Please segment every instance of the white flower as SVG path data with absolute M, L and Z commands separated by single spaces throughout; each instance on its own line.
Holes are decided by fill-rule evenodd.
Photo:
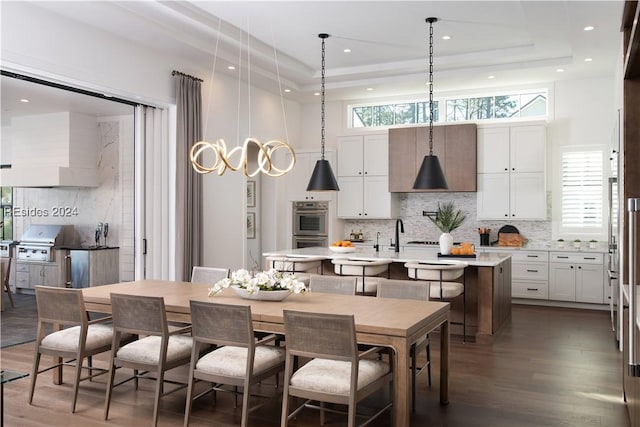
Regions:
M 211 297 L 220 292 L 222 289 L 227 288 L 231 285 L 231 279 L 227 278 L 225 278 L 215 283 L 213 287 L 209 289 L 208 296 Z
M 293 293 L 302 294 L 307 291 L 305 284 L 297 279 L 294 273 L 280 272 L 274 269 L 266 271 L 259 272 L 252 276 L 250 272 L 244 269 L 240 269 L 231 273 L 230 278 L 226 278 L 216 283 L 213 287 L 209 289 L 209 296 L 212 297 L 221 291 L 221 290 L 230 286 L 235 286 L 246 290 L 249 294 L 253 294 L 262 291 L 266 292 L 280 290 L 286 290 Z

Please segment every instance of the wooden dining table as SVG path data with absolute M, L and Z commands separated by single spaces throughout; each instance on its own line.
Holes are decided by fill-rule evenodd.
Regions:
M 213 297 L 208 297 L 208 285 L 186 282 L 154 280 L 141 280 L 82 289 L 87 311 L 111 313 L 110 293 L 164 297 L 167 319 L 171 321 L 190 322 L 190 300 L 207 301 L 238 305 L 250 305 L 255 330 L 274 333 L 284 333 L 283 310 L 289 310 L 333 314 L 354 314 L 358 342 L 392 348 L 394 361 L 393 382 L 393 425 L 399 427 L 409 426 L 411 410 L 411 388 L 410 351 L 411 345 L 435 329 L 440 328 L 440 403 L 448 404 L 449 336 L 449 303 L 330 294 L 292 294 L 283 301 L 265 301 L 242 299 L 231 289 L 225 289 Z

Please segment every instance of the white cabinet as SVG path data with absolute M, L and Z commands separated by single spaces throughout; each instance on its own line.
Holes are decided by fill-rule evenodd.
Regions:
M 494 127 L 478 128 L 478 174 L 477 215 L 478 219 L 506 219 L 535 220 L 546 219 L 545 159 L 546 129 L 543 124 Z
M 386 134 L 377 135 L 339 137 L 337 144 L 338 150 L 338 183 L 340 190 L 337 195 L 337 217 L 342 218 L 392 218 L 397 216 L 399 204 L 398 195 L 389 192 L 388 181 L 388 138 Z
M 335 192 L 331 191 L 319 192 L 311 192 L 306 190 L 308 184 L 317 161 L 321 158 L 320 152 L 296 152 L 296 162 L 292 171 L 281 177 L 286 180 L 287 193 L 289 201 L 299 201 L 314 200 L 327 201 L 332 200 Z M 329 151 L 325 151 L 325 159 L 329 161 L 334 172 L 336 166 L 333 152 Z M 288 164 L 288 162 L 283 162 L 283 164 Z
M 549 292 L 549 298 L 555 300 L 570 301 L 603 304 L 604 300 L 604 273 L 603 254 L 599 253 L 582 254 L 573 252 L 551 252 L 550 257 Z
M 519 251 L 512 254 L 512 297 L 517 298 L 540 299 L 549 300 L 548 261 L 548 251 Z

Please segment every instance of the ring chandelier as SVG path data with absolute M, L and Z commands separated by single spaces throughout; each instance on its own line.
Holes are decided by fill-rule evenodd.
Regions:
M 247 177 L 253 177 L 262 172 L 266 175 L 274 177 L 282 176 L 292 170 L 296 160 L 294 151 L 289 144 L 283 141 L 275 140 L 271 140 L 263 144 L 255 138 L 247 138 L 242 146 L 237 146 L 228 152 L 224 139 L 218 139 L 215 144 L 204 141 L 199 141 L 192 146 L 190 153 L 190 160 L 195 171 L 202 174 L 207 174 L 216 171 L 219 176 L 223 175 L 227 170 L 236 171 L 243 169 L 244 173 Z M 290 154 L 290 163 L 283 169 L 278 168 L 271 159 L 278 150 L 287 150 Z M 254 144 L 258 147 L 257 164 L 256 169 L 249 171 L 248 152 L 250 144 Z M 203 162 L 204 153 L 209 150 L 213 151 L 214 159 L 212 166 L 206 166 Z M 233 165 L 233 156 L 238 157 L 237 164 Z

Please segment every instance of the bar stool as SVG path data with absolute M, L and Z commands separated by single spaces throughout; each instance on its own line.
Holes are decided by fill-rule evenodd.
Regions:
M 386 272 L 386 278 L 389 278 L 390 269 L 390 265 L 393 261 L 389 259 L 369 260 L 357 260 L 345 258 L 336 258 L 331 260 L 334 265 L 334 273 L 343 276 L 358 276 L 356 285 L 356 289 L 361 289 L 361 295 L 376 295 L 378 285 L 381 279 L 374 277 Z
M 466 277 L 465 273 L 468 263 L 462 261 L 450 260 L 439 262 L 437 261 L 431 262 L 409 261 L 403 265 L 407 268 L 408 276 L 412 279 L 426 281 L 429 283 L 429 300 L 449 301 L 462 295 L 463 301 L 463 322 L 449 322 L 452 324 L 461 324 L 463 327 L 463 342 L 466 342 L 466 302 L 465 287 Z M 462 276 L 462 283 L 455 281 Z
M 320 274 L 323 274 L 323 265 L 322 263 L 325 257 L 314 257 L 292 256 L 268 256 L 266 259 L 268 263 L 269 267 L 281 272 L 300 273 L 303 274 L 296 274 L 299 280 L 306 284 L 305 285 L 309 285 L 310 274 L 307 273 L 314 271 L 314 269 L 316 274 L 320 269 Z

